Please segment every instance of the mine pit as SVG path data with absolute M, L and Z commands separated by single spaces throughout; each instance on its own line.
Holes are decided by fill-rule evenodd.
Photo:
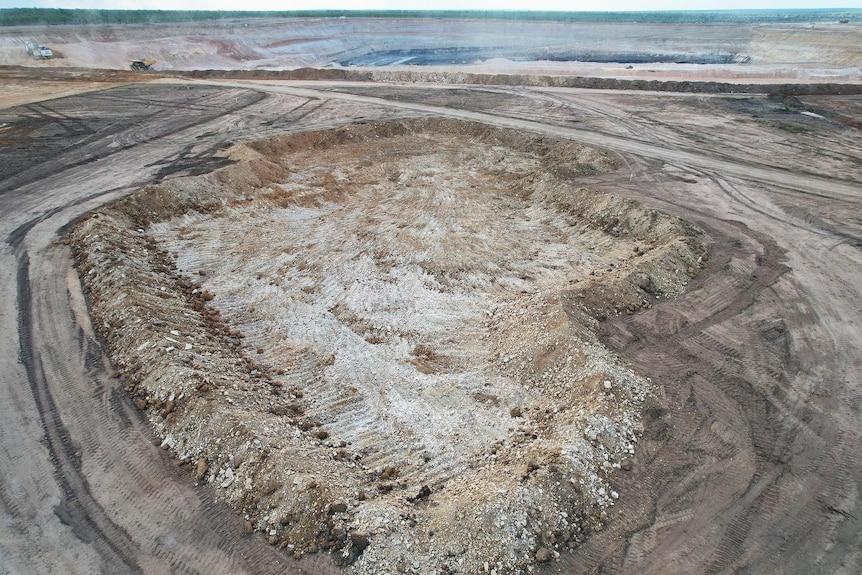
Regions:
M 452 120 L 410 119 L 359 125 L 234 145 L 223 153 L 232 164 L 208 174 L 165 181 L 99 210 L 73 227 L 70 238 L 95 323 L 134 403 L 147 413 L 164 445 L 189 465 L 189 480 L 206 482 L 272 544 L 296 556 L 327 549 L 351 572 L 523 572 L 576 546 L 589 531 L 599 530 L 617 498 L 613 477 L 631 467 L 640 428 L 640 409 L 655 388 L 601 345 L 594 331 L 596 322 L 612 314 L 631 313 L 681 292 L 707 259 L 697 228 L 635 202 L 579 186 L 579 177 L 615 171 L 617 162 L 608 154 L 570 142 Z

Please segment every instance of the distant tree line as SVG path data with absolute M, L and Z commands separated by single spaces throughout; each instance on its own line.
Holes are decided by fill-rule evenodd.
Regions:
M 438 18 L 584 22 L 655 23 L 736 23 L 819 22 L 845 20 L 862 20 L 862 9 L 732 10 L 690 11 L 599 12 L 442 10 L 438 11 L 376 10 L 345 11 L 341 10 L 265 11 L 182 11 L 160 10 L 108 10 L 12 8 L 0 10 L 0 26 L 45 25 L 83 25 L 173 23 L 261 18 L 330 18 L 351 17 L 374 18 Z

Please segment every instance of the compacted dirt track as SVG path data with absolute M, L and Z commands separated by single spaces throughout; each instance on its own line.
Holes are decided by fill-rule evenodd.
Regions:
M 256 535 L 244 535 L 240 519 L 194 482 L 194 470 L 175 465 L 161 449 L 111 373 L 93 331 L 68 248 L 60 241 L 62 228 L 88 210 L 152 181 L 222 166 L 217 150 L 235 141 L 393 117 L 446 116 L 569 138 L 613 151 L 626 168 L 583 178 L 579 184 L 630 197 L 690 221 L 704 230 L 710 244 L 710 261 L 685 294 L 631 315 L 614 316 L 599 324 L 605 343 L 656 384 L 657 393 L 645 411 L 645 428 L 631 470 L 617 475 L 619 498 L 603 530 L 541 570 L 566 573 L 858 572 L 862 563 L 859 433 L 862 246 L 858 130 L 828 118 L 835 102 L 802 99 L 819 118 L 762 99 L 540 90 L 492 93 L 482 90 L 408 87 L 396 101 L 368 86 L 355 96 L 350 86 L 228 82 L 205 84 L 175 82 L 129 86 L 2 110 L 0 209 L 3 237 L 2 365 L 3 369 L 0 444 L 4 472 L 0 478 L 0 566 L 5 573 L 181 572 L 252 573 L 336 571 L 326 556 L 289 560 Z M 818 160 L 790 167 L 777 157 L 786 150 L 817 150 Z M 674 114 L 659 114 L 673 98 Z M 530 109 L 529 121 L 511 110 Z M 691 128 L 709 124 L 709 135 Z
M 7 148 L 2 196 L 4 294 L 3 382 L 3 474 L 0 495 L 3 511 L 0 563 L 4 573 L 247 572 L 296 572 L 301 566 L 277 553 L 258 538 L 243 538 L 241 521 L 225 506 L 215 503 L 207 489 L 195 487 L 156 445 L 149 427 L 109 375 L 87 315 L 87 309 L 71 269 L 69 249 L 56 242 L 59 227 L 99 203 L 184 164 L 189 156 L 190 142 L 205 140 L 220 129 L 219 142 L 232 130 L 240 130 L 263 96 L 248 90 L 140 86 L 4 111 L 4 119 L 21 132 L 19 143 L 32 146 L 32 138 L 54 149 L 43 158 L 31 154 L 28 164 L 16 164 L 16 152 Z M 328 560 L 322 557 L 309 560 L 311 572 L 326 572 Z M 210 144 L 203 143 L 192 164 L 206 163 Z M 73 115 L 77 135 L 70 136 L 67 127 Z

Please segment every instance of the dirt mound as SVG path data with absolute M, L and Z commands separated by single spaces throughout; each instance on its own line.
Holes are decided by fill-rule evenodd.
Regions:
M 692 226 L 636 203 L 576 186 L 579 177 L 616 169 L 609 155 L 568 142 L 449 120 L 425 119 L 360 125 L 233 146 L 224 153 L 235 164 L 212 173 L 148 188 L 94 214 L 72 228 L 70 237 L 94 319 L 128 390 L 196 480 L 208 482 L 272 543 L 296 554 L 330 549 L 354 572 L 522 572 L 598 530 L 617 496 L 611 478 L 632 456 L 640 427 L 638 411 L 652 387 L 600 344 L 593 331 L 595 317 L 624 313 L 679 292 L 704 262 L 705 250 Z

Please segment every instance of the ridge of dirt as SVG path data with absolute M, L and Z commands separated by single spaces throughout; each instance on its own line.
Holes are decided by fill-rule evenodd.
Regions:
M 574 88 L 604 90 L 620 90 L 720 94 L 765 94 L 787 96 L 811 96 L 850 95 L 862 93 L 862 84 L 855 82 L 837 81 L 807 82 L 734 82 L 695 80 L 655 80 L 574 75 L 553 75 L 510 73 L 497 74 L 451 71 L 417 71 L 322 68 L 302 67 L 283 70 L 246 70 L 226 69 L 178 70 L 142 72 L 88 68 L 38 68 L 10 65 L 1 65 L 0 77 L 9 82 L 42 80 L 49 81 L 123 83 L 164 78 L 321 81 L 397 83 L 510 86 Z
M 355 572 L 526 572 L 599 529 L 617 497 L 609 478 L 629 465 L 640 430 L 639 411 L 654 389 L 598 342 L 594 319 L 633 311 L 679 293 L 707 260 L 704 240 L 693 226 L 629 200 L 576 186 L 579 177 L 617 168 L 607 154 L 566 141 L 451 120 L 421 119 L 364 124 L 231 146 L 223 155 L 235 163 L 208 174 L 152 186 L 102 209 L 73 226 L 68 235 L 96 327 L 138 408 L 145 410 L 165 446 L 190 465 L 190 476 L 208 483 L 246 519 L 246 530 L 258 530 L 296 556 L 329 549 Z
M 729 82 L 686 80 L 655 80 L 569 75 L 560 76 L 512 73 L 491 74 L 451 71 L 430 71 L 364 70 L 314 68 L 297 68 L 289 70 L 219 70 L 167 71 L 158 73 L 167 77 L 185 77 L 205 79 L 235 79 L 320 81 L 333 81 L 338 80 L 364 82 L 431 83 L 461 85 L 487 85 L 570 88 L 696 93 L 739 94 L 776 94 L 792 96 L 809 95 L 862 94 L 862 84 L 849 82 Z

